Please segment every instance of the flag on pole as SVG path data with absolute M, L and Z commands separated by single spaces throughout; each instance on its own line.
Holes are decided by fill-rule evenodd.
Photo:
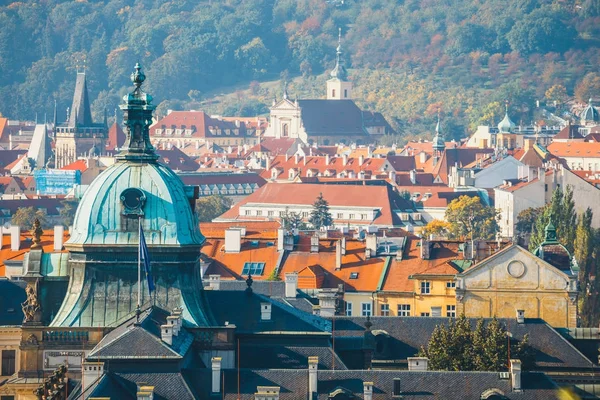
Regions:
M 141 263 L 143 263 L 147 281 L 149 291 L 150 295 L 155 289 L 155 286 L 152 277 L 150 267 L 150 258 L 143 231 L 141 222 L 140 220 L 139 229 L 139 252 L 138 256 Z

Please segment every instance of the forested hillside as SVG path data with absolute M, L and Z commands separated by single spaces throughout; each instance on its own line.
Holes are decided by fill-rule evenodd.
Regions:
M 143 64 L 148 77 L 147 90 L 153 94 L 162 113 L 168 108 L 204 108 L 212 112 L 252 115 L 267 111 L 273 97 L 281 93 L 280 83 L 261 84 L 283 78 L 291 81 L 290 92 L 302 96 L 323 96 L 324 73 L 333 66 L 338 28 L 342 27 L 344 56 L 356 88 L 355 96 L 360 105 L 382 111 L 400 132 L 412 134 L 430 131 L 437 108 L 443 109 L 446 132 L 457 137 L 477 123 L 500 118 L 505 98 L 510 101 L 514 120 L 530 122 L 536 100 L 562 103 L 573 94 L 582 101 L 593 95 L 600 96 L 600 0 L 291 0 L 137 0 L 85 1 L 46 0 L 42 1 L 3 2 L 0 11 L 0 113 L 13 118 L 32 119 L 36 113 L 51 115 L 55 99 L 59 105 L 59 119 L 63 119 L 73 93 L 75 68 L 85 59 L 94 112 L 99 117 L 105 107 L 111 115 L 129 84 L 128 76 L 136 60 Z M 220 101 L 213 100 L 214 95 L 234 92 Z

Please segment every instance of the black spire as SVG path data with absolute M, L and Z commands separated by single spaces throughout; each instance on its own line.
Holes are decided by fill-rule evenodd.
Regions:
M 124 103 L 118 107 L 123 111 L 126 139 L 121 152 L 116 156 L 117 160 L 139 161 L 150 162 L 156 161 L 159 158 L 150 142 L 149 133 L 149 127 L 152 122 L 152 114 L 155 108 L 152 104 L 152 96 L 143 92 L 141 87 L 146 78 L 138 62 L 135 66 L 135 71 L 130 75 L 135 88 L 132 92 L 123 97 Z
M 68 127 L 74 127 L 78 125 L 86 127 L 93 124 L 89 99 L 88 94 L 85 71 L 84 73 L 78 72 L 77 74 L 75 90 L 71 109 L 68 122 Z

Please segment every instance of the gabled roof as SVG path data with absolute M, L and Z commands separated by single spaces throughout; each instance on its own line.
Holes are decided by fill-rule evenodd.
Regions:
M 581 127 L 580 125 L 571 125 L 569 124 L 559 131 L 553 138 L 553 140 L 557 140 L 557 139 L 561 140 L 578 139 L 583 139 L 583 137 L 579 131 Z
M 153 139 L 158 138 L 177 139 L 200 138 L 209 138 L 220 137 L 224 138 L 233 137 L 244 137 L 247 135 L 254 135 L 255 130 L 246 130 L 245 124 L 240 122 L 238 123 L 217 118 L 213 118 L 202 111 L 173 111 L 166 116 L 158 121 L 150 127 L 150 135 Z M 184 131 L 179 134 L 173 133 L 168 135 L 164 132 L 160 135 L 156 135 L 156 129 L 172 129 L 187 129 L 191 130 L 191 135 L 186 135 Z M 239 130 L 237 134 L 233 131 Z
M 73 162 L 61 168 L 63 170 L 77 170 L 83 173 L 84 172 L 88 169 L 88 165 L 86 161 L 87 160 L 81 159 L 78 160 Z
M 199 168 L 199 164 L 194 161 L 186 154 L 177 148 L 173 146 L 170 150 L 160 149 L 156 150 L 156 152 L 159 156 L 158 162 L 167 165 L 170 169 L 178 171 L 195 171 Z
M 109 129 L 108 134 L 108 139 L 106 143 L 106 150 L 112 151 L 117 148 L 121 148 L 125 142 L 126 136 L 119 124 L 115 122 Z
M 387 160 L 391 167 L 397 172 L 407 172 L 416 169 L 415 156 L 399 156 L 387 156 Z
M 123 358 L 141 360 L 157 360 L 180 359 L 187 353 L 193 342 L 193 335 L 181 328 L 178 335 L 173 337 L 173 345 L 168 345 L 162 341 L 160 335 L 160 326 L 167 323 L 166 317 L 168 313 L 155 308 L 150 308 L 140 316 L 140 324 L 136 324 L 136 316 L 130 319 L 106 335 L 87 356 L 87 359 L 98 360 L 118 360 Z
M 368 134 L 364 128 L 362 112 L 352 100 L 336 100 L 314 99 L 312 100 L 298 100 L 299 107 L 301 108 L 301 115 L 302 123 L 306 132 L 309 137 L 322 136 L 367 136 Z
M 461 167 L 471 163 L 479 158 L 483 158 L 488 154 L 493 153 L 494 149 L 463 148 L 446 148 L 442 155 L 435 166 L 432 173 L 435 177 L 439 176 L 444 183 L 448 185 L 448 175 L 450 172 L 450 168 L 456 166 Z

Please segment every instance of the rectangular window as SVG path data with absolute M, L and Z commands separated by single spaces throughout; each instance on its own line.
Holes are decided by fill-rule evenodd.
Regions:
M 337 213 L 337 219 L 343 219 L 343 213 Z
M 268 211 L 268 215 L 269 217 L 273 217 L 275 212 L 273 211 Z
M 368 217 L 367 214 L 361 214 L 361 220 L 367 220 Z
M 2 350 L 1 369 L 1 376 L 10 376 L 15 373 L 16 351 L 14 350 Z
M 347 98 L 348 97 L 347 90 L 348 89 L 344 89 L 344 98 Z
M 455 288 L 456 286 L 456 282 L 454 281 L 450 281 L 446 283 L 446 287 L 449 288 Z
M 371 303 L 362 303 L 361 306 L 362 313 L 360 314 L 364 317 L 367 316 L 371 316 Z
M 389 304 L 381 304 L 381 316 L 389 316 Z
M 349 219 L 353 220 L 354 218 L 355 220 L 355 214 L 349 214 Z
M 420 316 L 423 317 L 429 317 L 430 315 L 430 313 L 428 312 L 421 312 Z
M 12 395 L 3 395 L 5 396 L 0 396 L 0 400 L 15 400 L 15 397 Z
M 352 316 L 352 303 L 350 302 L 346 302 L 346 305 L 345 310 L 346 316 Z
M 279 217 L 284 217 L 285 215 L 285 211 L 279 211 Z
M 262 216 L 262 210 L 256 210 L 256 216 Z
M 308 218 L 308 212 L 302 212 L 302 217 L 304 218 Z
M 447 305 L 446 310 L 447 308 L 446 316 L 452 318 L 456 317 L 456 306 L 454 305 Z
M 246 216 L 250 216 L 251 214 L 251 210 L 245 210 L 245 214 Z
M 398 307 L 398 313 L 397 311 L 398 316 L 410 316 L 411 314 L 411 305 L 409 304 L 399 304 Z
M 264 270 L 265 263 L 263 262 L 246 262 L 243 267 L 242 274 L 243 275 L 262 275 Z
M 358 279 L 359 273 L 357 272 L 351 272 L 349 278 L 350 279 Z
M 421 281 L 421 294 L 430 294 L 430 282 L 423 281 L 422 283 Z

